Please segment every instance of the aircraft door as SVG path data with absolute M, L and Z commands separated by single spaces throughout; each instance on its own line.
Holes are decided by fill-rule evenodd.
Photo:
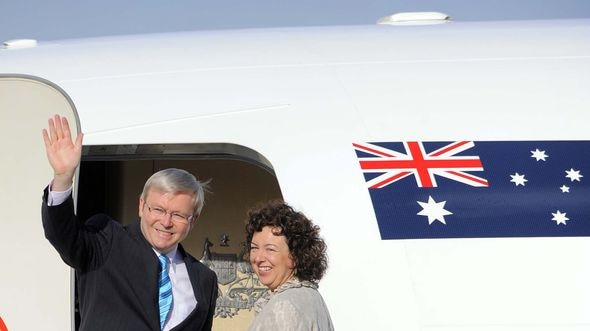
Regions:
M 42 191 L 52 177 L 52 171 L 47 162 L 41 132 L 42 128 L 47 127 L 47 118 L 57 113 L 67 117 L 74 133 L 79 131 L 75 108 L 67 95 L 57 86 L 40 78 L 20 75 L 0 75 L 0 131 L 2 135 L 2 183 L 0 193 L 0 209 L 2 213 L 0 229 L 0 244 L 2 251 L 2 265 L 0 269 L 0 320 L 4 321 L 7 330 L 68 330 L 72 328 L 71 281 L 70 269 L 61 261 L 59 256 L 44 237 L 40 211 Z

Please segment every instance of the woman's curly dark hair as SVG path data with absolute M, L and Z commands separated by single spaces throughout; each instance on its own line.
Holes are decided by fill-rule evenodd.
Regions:
M 294 210 L 291 206 L 280 200 L 275 200 L 256 206 L 248 211 L 248 218 L 246 228 L 247 235 L 246 244 L 247 252 L 250 251 L 251 244 L 254 233 L 261 231 L 266 226 L 270 226 L 276 230 L 275 235 L 285 235 L 290 254 L 294 261 L 295 267 L 295 276 L 303 281 L 307 280 L 315 283 L 319 282 L 324 275 L 327 268 L 327 246 L 323 240 L 319 235 L 320 228 L 303 214 Z

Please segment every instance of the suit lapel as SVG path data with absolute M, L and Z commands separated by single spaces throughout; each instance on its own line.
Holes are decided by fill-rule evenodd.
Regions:
M 157 326 L 156 329 L 160 330 L 159 321 L 159 306 L 158 302 L 159 290 L 158 285 L 159 263 L 158 258 L 149 242 L 144 237 L 140 227 L 140 222 L 138 221 L 128 225 L 128 231 L 131 236 L 136 242 L 136 247 L 138 250 L 137 256 L 141 259 L 140 265 L 146 266 L 144 270 L 136 270 L 137 277 L 142 280 L 137 282 L 145 288 L 140 289 L 145 298 L 141 301 L 144 306 L 145 311 L 152 325 Z
M 194 261 L 185 251 L 181 244 L 178 245 L 178 250 L 180 253 L 187 269 L 187 270 L 195 298 L 197 301 L 197 306 L 203 302 L 203 298 L 201 297 L 202 291 L 199 287 L 200 283 L 199 282 L 199 277 L 198 270 L 193 266 Z

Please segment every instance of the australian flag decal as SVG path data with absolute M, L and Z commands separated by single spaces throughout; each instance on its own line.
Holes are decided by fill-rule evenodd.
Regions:
M 353 143 L 372 200 L 382 239 L 514 237 L 590 236 L 590 141 L 479 141 L 431 142 L 407 141 L 405 142 Z

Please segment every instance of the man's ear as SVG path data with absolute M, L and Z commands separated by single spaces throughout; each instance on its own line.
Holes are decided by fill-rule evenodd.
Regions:
M 199 218 L 200 215 L 196 214 L 198 215 L 193 216 L 193 217 L 190 222 L 190 224 L 189 222 L 190 227 L 189 231 L 193 229 L 196 223 Z
M 144 208 L 145 201 L 140 196 L 139 201 L 138 208 L 138 215 L 141 220 L 142 216 Z

